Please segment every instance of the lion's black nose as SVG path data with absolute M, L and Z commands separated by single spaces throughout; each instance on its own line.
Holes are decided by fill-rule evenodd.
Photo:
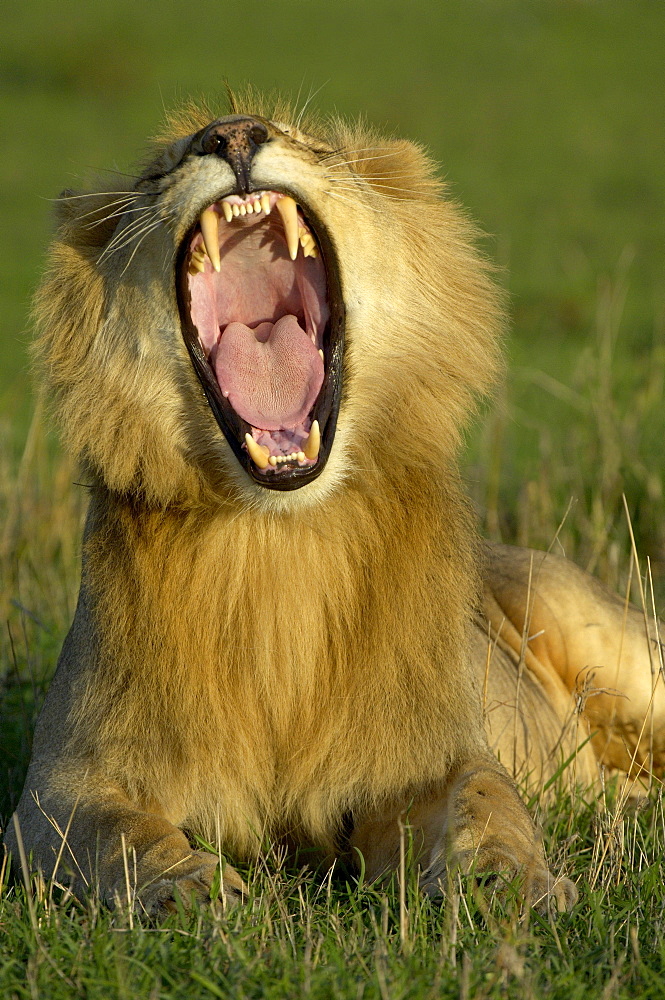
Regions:
M 251 162 L 259 147 L 268 141 L 269 135 L 266 125 L 259 120 L 248 116 L 233 115 L 214 121 L 195 138 L 191 151 L 198 155 L 214 154 L 225 160 L 231 167 L 236 177 L 239 193 L 245 195 L 251 190 L 250 175 Z

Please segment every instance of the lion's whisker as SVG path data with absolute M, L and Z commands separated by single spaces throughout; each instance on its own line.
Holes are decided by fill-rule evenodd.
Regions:
M 408 187 L 382 183 L 383 179 L 379 177 L 376 178 L 365 178 L 363 179 L 371 183 L 373 181 L 384 190 L 413 195 L 415 189 Z M 352 191 L 358 189 L 348 185 L 344 188 L 344 182 L 338 186 L 343 190 Z M 337 186 L 337 181 L 332 179 L 332 183 Z
M 142 242 L 143 238 L 153 229 L 158 227 L 161 223 L 161 220 L 153 220 L 145 225 L 145 228 L 135 232 L 122 242 L 113 247 L 107 247 L 98 259 L 97 263 L 100 264 L 122 251 L 136 241 Z
M 385 158 L 392 156 L 398 156 L 398 151 L 387 146 L 383 147 L 367 147 L 355 149 L 344 149 L 336 153 L 331 153 L 321 157 L 321 162 L 325 162 L 325 160 L 338 156 L 348 158 L 350 162 L 362 162 L 363 158 L 356 157 L 356 153 L 371 152 L 377 150 L 386 149 L 387 153 L 381 153 L 371 157 L 367 157 L 368 160 Z
M 124 274 L 145 239 L 150 233 L 163 224 L 165 220 L 164 218 L 160 218 L 153 223 L 152 225 L 147 227 L 145 231 L 136 237 L 137 243 L 121 273 Z
M 363 173 L 358 175 L 359 179 L 372 181 L 373 180 L 406 178 L 412 176 L 407 172 L 402 171 L 398 172 L 385 172 L 374 174 L 367 174 Z M 338 178 L 342 182 L 349 179 L 349 175 L 346 172 L 336 175 L 330 172 L 330 168 L 328 168 L 326 175 L 327 178 L 337 182 Z
M 335 198 L 340 201 L 351 206 L 351 207 L 356 208 L 357 206 L 351 199 L 346 197 L 338 191 L 333 191 L 329 189 L 327 193 L 331 197 Z M 385 215 L 386 212 L 373 205 L 365 204 L 363 207 L 379 215 Z
M 310 86 L 310 92 L 299 113 L 296 119 L 296 128 L 300 129 L 303 118 L 307 108 L 311 102 L 330 81 L 328 79 L 313 92 Z
M 160 223 L 156 223 L 150 228 L 140 237 L 130 256 L 121 272 L 121 276 L 124 275 L 142 244 L 144 240 Z
M 130 173 L 113 168 L 108 168 L 102 167 L 100 168 L 93 168 L 102 172 L 109 173 L 115 176 L 120 177 L 125 177 L 133 180 L 138 182 L 141 178 L 140 175 L 134 175 Z
M 143 194 L 157 194 L 160 192 L 138 192 L 134 190 L 122 191 L 103 191 L 75 194 L 66 193 L 54 198 L 46 198 L 45 200 L 53 202 L 59 202 L 89 198 L 101 198 L 109 196 L 131 195 L 135 197 L 139 197 Z
M 139 235 L 142 228 L 147 223 L 149 226 L 154 221 L 161 221 L 161 215 L 155 220 L 155 208 L 144 208 L 139 218 L 134 220 L 118 232 L 108 244 L 100 257 L 100 261 L 105 257 L 125 246 Z M 149 222 L 146 221 L 151 217 Z
M 130 196 L 128 195 L 114 199 L 110 202 L 106 202 L 101 206 L 97 208 L 94 208 L 80 215 L 79 218 L 86 218 L 104 209 L 114 207 L 118 205 L 130 205 L 139 199 L 140 195 L 138 193 Z
M 132 200 L 123 204 L 117 203 L 113 203 L 107 207 L 111 208 L 115 205 L 121 204 L 116 210 L 90 223 L 86 224 L 85 229 L 93 228 L 106 222 L 111 219 L 144 211 L 151 211 L 154 209 L 149 209 L 143 206 L 133 207 L 129 207 L 133 204 Z M 95 215 L 98 210 L 93 210 L 80 217 L 85 218 Z

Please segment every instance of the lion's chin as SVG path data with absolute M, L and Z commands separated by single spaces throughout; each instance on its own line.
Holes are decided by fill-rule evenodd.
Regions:
M 343 310 L 333 250 L 324 229 L 288 193 L 272 190 L 254 192 L 246 196 L 229 195 L 204 207 L 181 245 L 177 268 L 177 293 L 184 339 L 211 408 L 238 461 L 254 481 L 269 489 L 292 490 L 308 484 L 323 471 L 334 438 L 341 386 Z

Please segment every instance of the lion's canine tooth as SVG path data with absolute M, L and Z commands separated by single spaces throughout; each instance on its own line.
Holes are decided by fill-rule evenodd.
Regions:
M 261 195 L 260 200 L 262 208 L 265 214 L 268 215 L 270 214 L 270 199 L 269 194 L 265 193 Z
M 319 348 L 318 353 L 322 361 L 325 361 L 324 354 L 323 350 Z
M 269 450 L 264 446 L 259 445 L 253 438 L 250 433 L 245 433 L 245 441 L 249 455 L 258 468 L 263 470 L 268 467 L 269 461 Z
M 221 264 L 220 260 L 219 247 L 218 215 L 211 207 L 202 212 L 199 221 L 200 226 L 206 251 L 216 272 L 219 272 Z
M 231 222 L 233 217 L 233 213 L 232 206 L 228 202 L 222 201 L 222 209 L 227 223 Z
M 289 196 L 283 196 L 277 201 L 276 206 L 281 216 L 285 231 L 287 245 L 290 257 L 295 261 L 297 256 L 299 243 L 299 228 L 296 202 Z
M 318 458 L 320 447 L 320 430 L 318 420 L 313 420 L 309 434 L 302 446 L 302 450 L 306 458 L 313 460 Z

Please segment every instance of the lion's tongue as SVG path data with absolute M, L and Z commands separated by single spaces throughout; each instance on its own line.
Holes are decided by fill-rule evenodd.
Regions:
M 321 387 L 324 375 L 324 366 L 317 349 L 294 315 L 286 315 L 273 324 L 267 322 L 261 323 L 253 330 L 241 322 L 231 322 L 224 329 L 214 361 L 215 372 L 221 389 L 237 413 L 252 426 L 266 430 L 293 429 L 302 423 L 312 407 Z

